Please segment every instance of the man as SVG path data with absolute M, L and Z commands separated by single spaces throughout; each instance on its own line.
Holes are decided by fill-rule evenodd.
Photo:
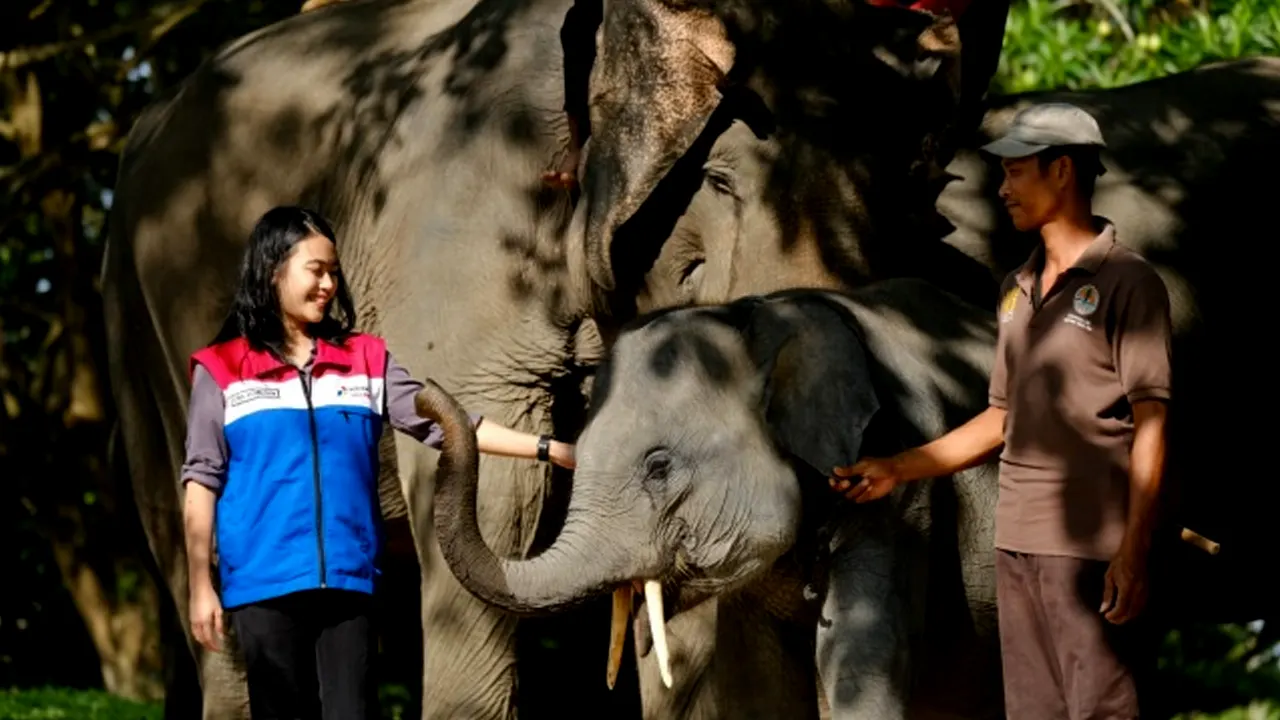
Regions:
M 1138 640 L 1133 622 L 1146 601 L 1146 566 L 1165 455 L 1166 404 L 1170 398 L 1170 315 L 1167 291 L 1150 264 L 1115 241 L 1115 226 L 1091 213 L 1094 178 L 1103 172 L 1098 156 L 1104 142 L 1095 119 L 1074 105 L 1051 103 L 1031 107 L 1016 115 L 1007 133 L 982 149 L 1001 158 L 1005 177 L 998 192 L 1020 231 L 1037 231 L 1040 240 L 1026 263 L 1007 277 L 1002 287 L 995 361 L 989 386 L 989 407 L 966 424 L 929 443 L 888 458 L 865 458 L 851 467 L 835 468 L 831 486 L 859 503 L 881 498 L 902 482 L 947 475 L 977 464 L 1002 445 L 995 534 L 997 593 L 1007 713 L 1014 720 L 1050 718 L 1131 718 L 1139 716 L 1135 674 L 1147 664 L 1136 657 L 1153 649 Z

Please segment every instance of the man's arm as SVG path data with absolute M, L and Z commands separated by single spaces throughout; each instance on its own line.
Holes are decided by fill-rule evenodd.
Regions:
M 865 502 L 885 497 L 898 483 L 955 473 L 980 463 L 1002 445 L 1008 405 L 1007 396 L 1008 374 L 1005 359 L 1005 334 L 998 331 L 992 369 L 988 382 L 988 407 L 963 425 L 924 445 L 900 453 L 890 458 L 864 458 L 852 466 L 835 468 L 828 482 L 833 489 L 858 502 Z M 1015 306 L 1020 301 L 1014 275 L 1010 273 L 1002 284 L 998 313 Z M 862 476 L 860 483 L 850 487 L 848 477 Z
M 1164 402 L 1156 400 L 1136 402 L 1133 406 L 1134 418 L 1134 437 L 1131 449 L 1129 507 L 1123 549 L 1142 559 L 1150 547 L 1155 521 L 1157 502 L 1164 470 L 1166 454 L 1166 437 L 1165 433 L 1167 410 Z
M 1147 556 L 1151 544 L 1166 453 L 1166 414 L 1171 395 L 1171 308 L 1166 288 L 1155 271 L 1143 266 L 1127 283 L 1117 298 L 1111 343 L 1114 363 L 1120 383 L 1133 411 L 1134 430 L 1130 453 L 1130 479 L 1129 508 L 1123 540 L 1106 573 L 1101 609 L 1110 623 L 1125 623 L 1142 612 L 1147 596 L 1146 572 Z
M 1122 388 L 1133 410 L 1134 431 L 1130 454 L 1130 499 L 1123 551 L 1141 553 L 1130 558 L 1141 560 L 1150 544 L 1157 498 L 1164 469 L 1166 449 L 1165 436 L 1167 405 L 1171 397 L 1171 321 L 1168 294 L 1158 275 L 1152 270 L 1139 273 L 1128 285 L 1118 301 L 1112 341 L 1113 359 Z
M 1007 414 L 1006 409 L 990 406 L 988 408 L 961 426 L 927 444 L 900 453 L 892 458 L 899 481 L 909 481 L 952 474 L 977 465 L 1003 444 L 1004 424 Z
M 890 458 L 866 458 L 849 467 L 836 468 L 830 482 L 832 488 L 859 502 L 866 502 L 884 497 L 897 485 L 909 481 L 952 474 L 978 464 L 1003 444 L 1003 431 L 1007 410 L 993 405 L 958 428 L 924 445 L 904 451 Z M 862 476 L 860 483 L 851 487 L 847 477 Z

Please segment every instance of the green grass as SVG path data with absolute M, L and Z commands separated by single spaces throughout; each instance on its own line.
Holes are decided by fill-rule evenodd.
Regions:
M 52 687 L 32 689 L 0 689 L 0 720 L 163 720 L 163 706 L 159 703 L 140 703 L 116 697 L 103 691 Z M 407 708 L 412 705 L 407 689 L 398 685 L 385 684 L 380 687 L 380 698 L 383 717 L 389 720 L 408 720 Z
M 52 688 L 0 690 L 0 720 L 161 720 L 164 708 L 159 704 L 145 704 L 123 699 L 98 690 Z
M 98 690 L 82 690 L 62 688 L 19 689 L 0 690 L 0 720 L 160 720 L 163 716 L 162 707 L 159 703 L 145 704 L 122 699 Z M 1173 720 L 1280 720 L 1280 702 L 1258 701 L 1246 706 L 1233 708 L 1217 713 L 1190 713 L 1176 716 Z M 392 720 L 405 720 L 404 710 L 409 701 L 403 687 L 384 685 L 381 689 L 383 717 Z

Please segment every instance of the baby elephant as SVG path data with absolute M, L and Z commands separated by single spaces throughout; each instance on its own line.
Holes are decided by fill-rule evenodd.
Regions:
M 882 502 L 855 505 L 831 490 L 826 480 L 833 467 L 935 438 L 984 407 L 995 334 L 994 313 L 968 305 L 924 282 L 894 279 L 847 294 L 799 289 L 717 305 L 669 310 L 639 319 L 622 331 L 595 376 L 587 423 L 578 440 L 574 485 L 564 528 L 550 549 L 525 562 L 494 558 L 468 526 L 474 521 L 474 484 L 444 480 L 436 500 L 437 526 L 449 565 L 473 593 L 518 613 L 551 612 L 612 591 L 615 599 L 607 681 L 616 677 L 632 609 L 632 588 L 643 588 L 642 607 L 635 611 L 636 656 L 645 717 L 673 717 L 902 718 L 924 710 L 934 717 L 1001 717 L 993 564 L 993 513 L 997 489 L 994 468 L 985 465 L 941 481 L 913 483 Z

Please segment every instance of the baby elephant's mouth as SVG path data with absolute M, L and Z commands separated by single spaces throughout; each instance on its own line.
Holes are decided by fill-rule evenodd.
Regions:
M 617 587 L 614 591 L 613 596 L 607 676 L 608 688 L 613 689 L 619 671 L 628 628 L 633 618 L 636 596 L 642 596 L 646 610 L 645 617 L 635 617 L 635 644 L 640 655 L 646 655 L 651 648 L 656 654 L 661 677 L 666 688 L 672 687 L 673 681 L 666 627 L 669 618 L 679 613 L 685 612 L 739 584 L 740 580 L 737 576 L 730 578 L 715 577 L 701 572 L 681 562 L 676 562 L 677 568 L 665 579 L 634 579 Z
M 613 600 L 607 673 L 607 683 L 610 690 L 614 688 L 620 667 L 627 633 L 634 609 L 635 594 L 643 594 L 648 619 L 649 635 L 657 655 L 661 677 L 667 688 L 673 687 L 666 633 L 666 619 L 662 582 L 658 580 L 634 580 L 616 588 L 613 594 Z M 637 621 L 637 647 L 641 644 L 639 625 Z
M 675 613 L 668 610 L 678 608 L 681 612 L 712 596 L 712 593 L 699 593 L 695 595 L 676 589 L 677 596 L 671 604 L 664 597 L 663 581 L 651 579 L 642 581 L 637 579 L 619 586 L 614 590 L 611 621 L 607 676 L 608 687 L 613 690 L 620 667 L 628 628 L 632 623 L 636 595 L 643 595 L 647 624 L 640 618 L 635 619 L 636 635 L 635 642 L 642 655 L 648 652 L 650 645 L 656 653 L 661 677 L 665 686 L 671 688 L 673 683 L 666 629 L 667 618 Z

